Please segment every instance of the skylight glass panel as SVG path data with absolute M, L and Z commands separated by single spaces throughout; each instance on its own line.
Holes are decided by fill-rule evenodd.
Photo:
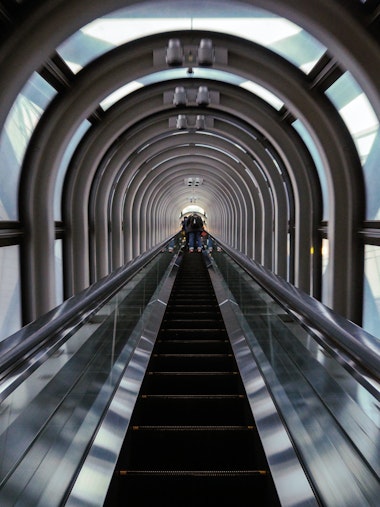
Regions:
M 371 136 L 376 133 L 379 127 L 379 123 L 370 103 L 360 87 L 348 71 L 343 76 L 334 83 L 326 92 L 326 94 L 337 108 L 351 134 L 355 140 L 362 138 L 366 135 Z
M 56 94 L 56 90 L 47 83 L 38 73 L 34 73 L 31 77 L 18 96 L 6 120 L 5 127 L 1 133 L 0 138 L 0 180 L 2 183 L 0 186 L 0 220 L 18 220 L 17 198 L 19 178 L 22 164 L 27 147 L 34 130 L 40 119 L 44 111 Z
M 323 205 L 323 220 L 329 220 L 329 198 L 327 180 L 325 169 L 321 158 L 313 139 L 308 131 L 302 121 L 298 119 L 292 123 L 292 125 L 298 133 L 307 147 L 310 154 L 313 159 L 319 178 L 321 188 Z
M 255 9 L 257 17 L 253 15 L 249 17 L 242 18 L 236 17 L 229 18 L 227 23 L 225 18 L 218 18 L 218 17 L 207 19 L 200 18 L 194 19 L 193 26 L 198 29 L 210 30 L 233 35 L 246 39 L 264 46 L 279 54 L 302 70 L 309 72 L 314 65 L 327 49 L 300 27 L 289 21 L 283 18 L 275 17 L 269 13 Z
M 284 103 L 274 94 L 260 85 L 257 84 L 251 81 L 246 81 L 242 83 L 241 82 L 240 86 L 245 89 L 253 93 L 258 96 L 271 105 L 277 110 L 279 110 L 283 107 Z
M 73 72 L 77 72 L 91 61 L 110 50 L 125 43 L 149 35 L 180 30 L 206 30 L 234 35 L 266 46 L 282 56 L 305 72 L 309 71 L 326 50 L 317 40 L 300 27 L 289 21 L 264 10 L 236 2 L 215 1 L 206 2 L 194 0 L 190 2 L 181 2 L 169 0 L 159 4 L 152 2 L 125 8 L 91 22 L 64 42 L 57 50 Z
M 185 19 L 177 18 L 158 18 L 154 17 L 150 18 L 145 17 L 141 18 L 132 18 L 128 19 L 124 18 L 118 19 L 101 18 L 85 26 L 81 31 L 89 37 L 103 41 L 110 45 L 115 47 L 136 39 L 156 33 L 179 30 L 187 30 L 191 29 L 191 21 L 189 18 Z
M 91 127 L 91 123 L 87 120 L 84 120 L 72 137 L 66 149 L 61 161 L 56 180 L 54 194 L 54 214 L 55 220 L 62 220 L 62 192 L 65 178 L 70 161 L 75 150 L 82 139 L 87 130 Z
M 109 108 L 119 100 L 133 92 L 138 89 L 144 86 L 143 82 L 134 81 L 118 89 L 101 102 L 100 106 L 105 110 Z
M 380 175 L 378 169 L 378 161 L 380 158 L 380 135 L 379 122 L 368 99 L 350 73 L 346 72 L 343 76 L 334 83 L 326 92 L 326 94 L 337 108 L 348 129 L 351 134 L 362 163 L 366 189 L 367 220 L 380 220 Z

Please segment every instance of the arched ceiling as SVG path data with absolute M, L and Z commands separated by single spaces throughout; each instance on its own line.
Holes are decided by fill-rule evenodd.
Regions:
M 53 253 L 45 245 L 54 242 L 54 202 L 62 161 L 71 142 L 85 121 L 91 121 L 69 162 L 62 187 L 62 219 L 65 229 L 65 264 L 71 275 L 65 282 L 66 295 L 71 295 L 178 230 L 181 212 L 192 203 L 206 210 L 208 227 L 214 234 L 307 291 L 319 291 L 313 278 L 319 269 L 310 249 L 317 244 L 323 209 L 320 175 L 306 146 L 292 125 L 295 120 L 301 121 L 313 141 L 323 163 L 328 189 L 331 276 L 329 304 L 342 307 L 342 313 L 352 313 L 352 302 L 342 300 L 347 269 L 356 277 L 358 253 L 352 239 L 363 216 L 364 190 L 361 164 L 348 129 L 324 92 L 329 70 L 339 74 L 349 69 L 365 91 L 375 111 L 380 112 L 378 63 L 380 59 L 377 41 L 367 37 L 365 27 L 337 1 L 258 0 L 234 2 L 234 8 L 244 12 L 260 7 L 300 25 L 328 49 L 308 74 L 276 52 L 246 38 L 215 30 L 177 29 L 172 2 L 40 0 L 4 42 L 0 59 L 0 76 L 6 71 L 7 86 L 0 86 L 0 124 L 4 124 L 6 116 L 23 85 L 37 69 L 60 86 L 58 92 L 38 122 L 27 149 L 20 182 L 20 212 L 28 243 L 25 278 L 40 291 L 29 311 L 32 317 L 51 308 L 54 289 Z M 84 25 L 103 15 L 115 16 L 114 10 L 146 6 L 159 21 L 160 11 L 173 17 L 173 30 L 140 37 L 105 51 L 74 74 L 57 52 L 59 46 Z M 231 3 L 212 1 L 187 3 L 187 13 L 195 17 L 226 10 Z M 167 53 L 170 39 L 179 40 L 185 54 L 180 64 L 171 65 Z M 245 81 L 262 87 L 278 99 L 278 107 L 239 85 Z M 196 57 L 201 40 L 212 40 L 213 59 L 204 66 Z M 105 108 L 101 106 L 112 94 L 134 82 L 146 83 Z M 187 95 L 186 103 L 176 105 L 173 101 L 175 88 L 182 87 Z M 197 102 L 198 87 L 207 87 L 208 103 Z M 353 247 L 342 263 L 341 245 Z M 364 65 L 362 47 L 372 65 Z M 288 261 L 290 243 L 293 254 L 291 266 Z M 188 184 L 198 177 L 200 185 Z M 345 208 L 345 215 L 336 213 L 339 208 Z M 46 199 L 39 198 L 43 187 Z

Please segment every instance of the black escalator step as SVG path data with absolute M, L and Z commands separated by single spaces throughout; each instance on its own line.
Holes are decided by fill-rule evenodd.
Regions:
M 197 317 L 199 316 L 194 316 L 193 319 L 179 319 L 165 320 L 162 325 L 160 332 L 173 329 L 189 329 L 190 325 L 192 330 L 197 330 L 201 329 L 206 330 L 210 329 L 214 330 L 216 329 L 220 330 L 224 330 L 224 326 L 223 321 L 219 321 L 216 319 L 201 319 Z
M 200 309 L 203 307 L 215 307 L 215 301 L 208 296 L 201 297 L 198 295 L 191 295 L 185 294 L 187 295 L 178 295 L 174 301 L 169 301 L 168 304 L 169 309 L 173 304 L 177 305 L 181 305 L 182 307 L 186 307 L 187 311 L 192 312 L 196 312 L 198 308 Z
M 178 399 L 185 400 L 183 399 L 190 400 L 188 399 L 195 400 L 202 400 L 211 399 L 213 400 L 220 399 L 224 400 L 229 399 L 243 399 L 246 397 L 242 394 L 213 394 L 191 395 L 186 394 L 182 395 L 156 394 L 152 395 L 148 394 L 144 394 L 141 398 L 148 399 Z
M 138 399 L 133 416 L 133 424 L 146 425 L 159 425 L 163 426 L 168 425 L 178 426 L 183 425 L 201 425 L 205 426 L 216 425 L 240 425 L 251 424 L 252 416 L 248 413 L 247 408 L 246 400 L 244 396 L 215 394 L 191 395 L 186 394 L 162 395 L 158 394 L 156 395 L 142 395 Z
M 187 298 L 191 303 L 190 307 L 186 301 L 179 300 L 173 299 L 175 300 L 168 300 L 167 311 L 179 310 L 184 311 L 193 311 L 194 308 L 199 308 L 200 311 L 210 309 L 214 309 L 219 310 L 219 307 L 215 298 L 205 298 L 204 300 L 194 299 Z
M 188 329 L 172 328 L 170 329 L 162 329 L 160 332 L 160 338 L 164 337 L 167 339 L 177 339 L 181 337 L 184 339 L 192 339 L 190 338 L 198 339 L 201 334 L 207 339 L 222 339 L 226 337 L 227 333 L 225 329 L 219 328 L 213 328 L 203 329 L 199 328 L 195 329 Z
M 212 378 L 218 376 L 226 377 L 234 375 L 239 375 L 238 371 L 229 371 L 227 372 L 223 371 L 207 372 L 175 371 L 166 372 L 164 371 L 148 371 L 147 375 L 170 376 L 170 377 L 175 376 L 184 376 L 188 377 L 189 376 L 200 377 L 204 378 L 210 377 Z M 209 381 L 209 378 L 206 380 Z
M 175 309 L 173 312 L 169 307 L 166 311 L 164 318 L 165 321 L 174 319 L 175 320 L 194 320 L 194 312 L 189 310 L 188 308 L 182 309 L 183 310 Z M 219 321 L 223 320 L 221 314 L 218 314 L 215 307 L 212 304 L 208 307 L 204 307 L 198 310 L 197 315 L 198 319 L 215 319 Z
M 155 359 L 160 359 L 174 361 L 178 359 L 180 361 L 187 360 L 191 361 L 192 360 L 205 360 L 203 361 L 210 360 L 228 360 L 234 358 L 233 354 L 224 352 L 225 353 L 200 353 L 197 352 L 193 353 L 154 353 L 152 357 Z
M 167 431 L 174 432 L 243 432 L 250 433 L 256 430 L 256 427 L 253 425 L 229 425 L 225 426 L 219 425 L 190 425 L 180 425 L 176 426 L 170 425 L 158 425 L 154 426 L 148 425 L 135 425 L 132 427 L 132 431 L 149 432 L 163 432 Z
M 171 296 L 169 303 L 177 300 L 180 298 L 188 299 L 192 301 L 192 304 L 202 300 L 206 301 L 211 302 L 215 305 L 216 300 L 214 292 L 207 288 L 196 290 L 189 290 L 185 289 L 174 292 Z
M 179 284 L 174 284 L 173 289 L 175 295 L 178 291 L 182 292 L 186 290 L 195 293 L 203 291 L 203 290 L 211 292 L 211 288 L 212 286 L 209 280 L 202 278 L 197 280 L 196 285 L 193 278 L 188 279 L 182 279 Z
M 183 292 L 177 292 L 168 302 L 168 306 L 175 304 L 181 304 L 189 308 L 193 307 L 206 305 L 213 306 L 217 306 L 217 301 L 214 294 L 206 291 L 190 293 L 187 291 Z
M 229 507 L 233 506 L 246 507 L 281 507 L 271 477 L 266 471 L 248 470 L 187 470 L 183 471 L 157 470 L 148 471 L 132 470 L 120 470 L 115 473 L 114 488 L 110 490 L 105 506 L 126 505 L 119 502 L 119 497 L 128 500 L 128 505 L 143 507 Z
M 219 431 L 189 427 L 180 431 L 175 427 L 174 431 L 167 428 L 141 431 L 137 429 L 127 435 L 130 439 L 129 452 L 119 457 L 119 462 L 122 467 L 144 470 L 155 469 L 180 470 L 194 470 L 199 469 L 216 470 L 220 469 L 231 470 L 247 470 L 252 469 L 259 470 L 267 468 L 266 459 L 257 432 L 244 429 L 231 431 L 226 425 Z
M 196 321 L 212 321 L 223 322 L 222 316 L 214 311 L 216 310 L 212 307 L 207 310 L 199 311 L 196 313 L 187 311 L 185 312 L 166 312 L 163 322 L 170 321 L 188 321 L 193 322 L 196 317 Z
M 234 356 L 230 354 L 158 354 L 152 356 L 149 366 L 149 369 L 157 371 L 227 371 L 236 370 L 235 365 Z
M 197 306 L 195 309 L 191 308 L 184 308 L 183 305 L 176 305 L 174 308 L 170 307 L 167 311 L 164 317 L 165 320 L 173 319 L 182 320 L 190 320 L 192 321 L 196 318 L 205 319 L 209 319 L 211 315 L 211 317 L 219 321 L 222 320 L 219 310 L 213 305 L 207 305 Z
M 167 311 L 169 315 L 173 313 L 183 314 L 184 313 L 193 315 L 196 314 L 201 314 L 205 312 L 211 312 L 214 314 L 219 313 L 219 307 L 211 302 L 208 301 L 202 302 L 197 301 L 197 304 L 190 307 L 185 302 L 181 301 L 176 301 L 168 304 Z
M 230 350 L 230 344 L 228 340 L 211 340 L 207 339 L 201 340 L 197 339 L 191 340 L 161 340 L 161 339 L 156 342 L 155 350 L 161 354 L 180 353 L 198 353 L 202 354 L 207 353 L 225 353 Z
M 139 476 L 143 477 L 152 476 L 179 476 L 186 477 L 184 476 L 199 477 L 261 477 L 269 475 L 269 471 L 267 469 L 253 470 L 134 470 L 130 469 L 126 470 L 121 469 L 115 471 L 115 475 L 122 477 L 129 476 Z
M 184 292 L 179 292 L 174 295 L 173 299 L 169 300 L 169 305 L 173 303 L 181 302 L 183 304 L 186 302 L 188 306 L 195 306 L 198 304 L 207 304 L 215 306 L 217 302 L 214 295 L 212 293 L 205 291 L 199 291 L 192 293 L 186 291 Z
M 192 309 L 181 310 L 177 309 L 167 311 L 164 317 L 163 323 L 174 320 L 183 321 L 188 321 L 193 322 L 197 320 L 214 320 L 218 322 L 224 322 L 218 311 L 215 307 L 211 306 L 202 306 L 204 307 L 199 307 L 193 311 Z
M 149 371 L 144 381 L 144 392 L 151 394 L 160 394 L 164 393 L 171 394 L 238 394 L 242 392 L 242 385 L 240 377 L 237 371 L 231 372 L 165 372 Z

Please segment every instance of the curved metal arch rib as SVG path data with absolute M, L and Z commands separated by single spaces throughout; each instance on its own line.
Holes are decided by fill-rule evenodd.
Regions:
M 263 58 L 263 49 L 252 51 L 253 45 L 244 45 L 233 38 L 225 37 L 218 39 L 218 35 L 212 35 L 217 42 L 224 45 L 228 44 L 229 52 L 229 70 L 251 77 L 247 69 L 255 69 L 255 77 L 266 82 L 269 88 L 278 90 L 280 96 L 286 96 L 295 112 L 303 115 L 323 153 L 326 167 L 330 169 L 331 187 L 334 198 L 332 207 L 352 204 L 347 211 L 346 218 L 340 217 L 338 221 L 333 213 L 330 227 L 332 240 L 337 236 L 337 241 L 332 241 L 331 263 L 332 267 L 332 305 L 340 306 L 344 315 L 352 302 L 349 297 L 350 291 L 343 291 L 348 296 L 342 299 L 341 292 L 342 287 L 347 288 L 349 271 L 356 280 L 359 263 L 353 262 L 358 257 L 358 247 L 353 242 L 353 228 L 358 222 L 361 207 L 358 203 L 361 186 L 361 175 L 356 164 L 355 152 L 348 134 L 341 130 L 331 127 L 331 118 L 334 114 L 334 110 L 328 108 L 328 103 L 321 96 L 317 97 L 307 92 L 307 82 L 294 73 L 290 66 L 274 55 L 267 55 Z M 49 125 L 49 132 L 44 132 L 48 144 L 32 144 L 26 166 L 34 180 L 30 180 L 32 192 L 28 195 L 23 194 L 25 208 L 33 210 L 32 216 L 43 217 L 46 228 L 53 227 L 47 218 L 51 215 L 51 203 L 48 203 L 44 213 L 40 212 L 34 184 L 39 175 L 48 187 L 55 175 L 66 142 L 80 121 L 106 93 L 111 91 L 126 78 L 126 66 L 138 76 L 142 68 L 146 72 L 150 66 L 149 55 L 135 43 L 136 52 L 128 52 L 130 66 L 126 65 L 128 59 L 124 48 L 119 48 L 101 60 L 102 66 L 93 65 L 88 73 L 84 72 L 80 76 L 74 91 L 68 94 L 65 101 L 58 98 L 55 109 L 56 114 L 50 116 L 51 121 L 41 122 Z M 44 265 L 50 265 L 50 280 L 53 272 L 52 260 L 46 252 L 41 250 L 39 238 L 42 229 L 25 220 L 31 236 L 29 267 L 31 272 L 38 277 L 37 259 L 43 258 Z M 51 305 L 51 284 L 47 284 L 48 289 L 40 297 L 40 311 L 46 311 Z M 342 262 L 342 245 L 352 247 L 345 258 L 346 263 Z M 89 78 L 94 71 L 95 66 L 98 73 L 96 83 L 90 86 Z M 162 44 L 162 36 L 150 38 L 152 43 Z M 338 177 L 331 168 L 341 167 Z M 52 170 L 49 176 L 46 170 L 47 166 Z M 351 187 L 353 179 L 359 184 Z M 78 103 L 82 105 L 78 117 Z M 75 103 L 75 118 L 72 116 Z M 50 132 L 54 131 L 54 140 Z M 41 126 L 39 132 L 45 131 Z M 110 74 L 115 78 L 111 81 Z M 338 120 L 333 126 L 339 125 Z
M 210 112 L 218 121 L 220 133 L 226 139 L 231 137 L 231 142 L 241 145 L 244 150 L 252 152 L 251 156 L 263 162 L 262 167 L 271 183 L 277 201 L 284 187 L 282 179 L 278 177 L 278 173 L 275 167 L 269 168 L 272 163 L 268 156 L 268 140 L 263 145 L 247 131 L 248 125 L 239 124 L 235 113 L 242 113 L 249 107 L 253 108 L 251 94 L 246 94 L 245 101 L 234 101 L 235 110 L 229 106 L 229 113 L 221 113 L 214 109 Z M 131 102 L 125 100 L 114 108 L 115 121 L 106 119 L 113 113 L 109 110 L 102 123 L 96 127 L 98 132 L 97 139 L 93 138 L 91 148 L 93 152 L 93 157 L 87 152 L 75 166 L 80 166 L 83 173 L 88 177 L 92 174 L 95 162 L 100 158 L 98 153 L 101 149 L 103 139 L 117 139 L 117 143 L 120 144 L 120 137 L 119 124 L 126 125 L 129 116 L 139 117 L 140 106 L 144 107 L 147 100 L 156 104 L 158 100 L 154 99 L 151 90 L 142 89 Z M 298 178 L 292 178 L 296 184 L 298 179 L 301 190 L 294 189 L 298 197 L 298 201 L 303 211 L 297 215 L 303 221 L 296 224 L 296 229 L 302 231 L 305 225 L 309 231 L 306 243 L 308 252 L 311 241 L 311 232 L 316 226 L 312 219 L 318 216 L 315 203 L 319 201 L 305 190 L 314 186 L 307 182 L 313 173 L 307 163 L 303 161 L 300 154 L 306 150 L 293 135 L 293 140 L 289 143 L 290 149 L 284 144 L 282 151 L 289 158 L 284 162 L 290 166 L 295 165 L 295 175 L 298 171 Z M 138 123 L 131 129 L 133 133 L 129 135 L 129 131 L 125 134 L 128 138 L 127 142 L 131 145 L 130 151 L 141 143 L 142 145 L 152 143 L 156 135 L 155 130 L 166 129 L 165 118 L 162 122 L 162 118 L 156 115 L 152 119 L 151 115 L 148 120 Z M 265 115 L 257 105 L 252 113 L 254 117 L 258 117 L 266 127 L 266 134 L 270 133 L 271 137 L 287 138 L 281 130 L 289 130 L 288 134 L 294 132 L 289 127 L 284 129 L 287 125 L 278 126 L 277 117 L 273 117 L 269 114 Z M 229 91 L 230 96 L 237 95 L 245 91 L 228 87 L 222 91 L 225 95 Z M 78 217 L 82 204 L 83 191 L 78 192 L 81 197 L 78 202 L 78 209 L 72 211 L 72 217 Z M 128 155 L 118 151 L 114 158 L 120 157 L 120 165 Z M 277 215 L 282 210 L 287 209 L 282 198 L 282 206 L 276 205 Z M 163 85 L 154 87 L 158 93 L 168 85 Z M 309 265 L 304 279 L 309 280 L 310 276 Z M 79 243 L 83 241 L 83 234 L 78 232 Z M 282 211 L 281 217 L 287 224 L 287 217 Z M 125 110 L 125 121 L 120 114 L 120 110 Z M 277 239 L 277 244 L 287 245 L 285 239 L 281 242 Z M 237 156 L 245 157 L 244 152 L 236 152 Z M 103 157 L 107 159 L 107 165 L 110 155 L 104 153 Z M 71 185 L 72 193 L 76 190 L 75 185 Z M 75 255 L 76 260 L 84 257 L 81 255 Z M 313 205 L 313 210 L 309 213 L 307 209 Z M 79 273 L 83 273 L 84 269 L 80 266 Z M 277 217 L 276 224 L 280 223 L 281 219 Z M 104 124 L 109 125 L 109 129 L 104 128 Z M 64 219 L 69 222 L 69 215 Z M 236 133 L 234 129 L 230 125 L 235 125 Z M 283 254 L 282 261 L 286 260 Z M 219 130 L 214 128 L 213 132 Z M 78 174 L 74 173 L 76 179 Z M 98 204 L 96 209 L 100 209 Z M 302 237 L 302 233 L 297 236 Z

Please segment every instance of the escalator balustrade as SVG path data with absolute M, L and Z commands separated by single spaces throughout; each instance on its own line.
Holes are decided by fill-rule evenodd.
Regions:
M 184 253 L 182 260 L 132 417 L 105 503 L 105 507 L 116 506 L 221 506 L 226 505 L 275 507 L 280 505 L 266 459 L 235 360 L 202 253 Z

